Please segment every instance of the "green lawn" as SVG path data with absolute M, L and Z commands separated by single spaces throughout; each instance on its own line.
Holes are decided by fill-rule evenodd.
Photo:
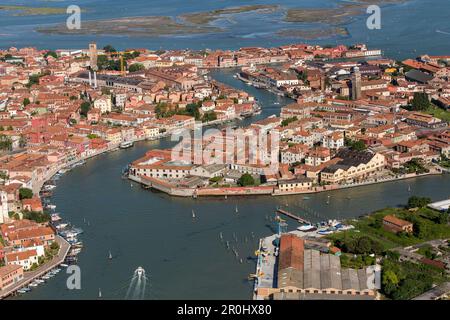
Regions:
M 446 111 L 443 109 L 436 106 L 430 106 L 425 112 L 425 113 L 433 115 L 435 117 L 445 121 L 450 122 L 450 112 Z

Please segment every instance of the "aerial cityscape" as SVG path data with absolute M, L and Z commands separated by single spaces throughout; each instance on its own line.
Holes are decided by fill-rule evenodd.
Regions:
M 448 300 L 450 295 L 450 68 L 450 4 L 441 4 L 442 10 L 434 10 L 437 0 L 279 1 L 199 1 L 188 8 L 181 0 L 172 7 L 160 0 L 151 5 L 137 0 L 120 10 L 118 1 L 32 1 L 26 4 L 6 0 L 0 6 L 0 300 L 233 300 Z M 418 12 L 431 15 L 422 21 L 411 22 Z M 177 314 L 197 314 L 187 307 Z

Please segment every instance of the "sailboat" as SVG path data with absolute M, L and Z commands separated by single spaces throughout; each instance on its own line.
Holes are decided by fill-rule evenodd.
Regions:
M 100 288 L 99 287 L 98 297 L 101 298 L 102 297 L 102 293 Z
M 109 258 L 111 261 L 113 257 L 111 251 L 109 251 Z
M 195 219 L 196 217 L 194 210 L 192 210 L 192 218 Z
M 411 188 L 409 184 L 408 186 L 408 192 L 412 191 L 411 190 Z
M 237 204 L 235 208 L 235 213 L 238 213 L 238 209 Z
M 219 237 L 222 241 L 223 239 L 223 235 L 221 231 L 219 234 Z

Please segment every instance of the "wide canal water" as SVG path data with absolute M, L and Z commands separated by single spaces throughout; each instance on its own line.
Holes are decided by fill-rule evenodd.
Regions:
M 80 238 L 85 246 L 79 257 L 79 265 L 82 273 L 81 290 L 68 290 L 66 286 L 67 275 L 63 272 L 22 297 L 26 299 L 96 299 L 100 288 L 104 299 L 112 298 L 121 299 L 125 298 L 128 285 L 135 269 L 140 265 L 146 270 L 149 281 L 146 292 L 146 299 L 251 299 L 252 283 L 246 279 L 255 269 L 254 253 L 259 238 L 274 233 L 274 225 L 271 219 L 277 206 L 287 206 L 290 210 L 314 221 L 330 218 L 355 217 L 384 207 L 404 204 L 411 195 L 429 196 L 434 200 L 441 200 L 450 196 L 450 175 L 426 177 L 312 195 L 305 201 L 302 196 L 264 197 L 210 198 L 205 199 L 177 198 L 143 189 L 138 185 L 121 178 L 121 168 L 143 155 L 149 148 L 165 148 L 173 143 L 167 140 L 136 143 L 133 148 L 104 154 L 88 161 L 86 165 L 77 168 L 65 174 L 58 182 L 52 200 L 64 219 L 84 229 L 85 233 Z M 278 113 L 280 107 L 292 101 L 246 85 L 233 77 L 233 70 L 212 73 L 213 77 L 232 86 L 244 89 L 257 98 L 264 109 L 259 118 Z M 288 221 L 290 229 L 297 227 L 295 221 Z M 194 222 L 191 214 L 194 209 L 197 217 Z M 230 241 L 230 250 L 226 249 L 225 241 Z M 233 248 L 239 253 L 239 259 L 233 254 Z M 110 250 L 113 256 L 112 260 L 107 259 Z M 223 242 L 219 237 L 219 232 L 223 232 Z M 326 203 L 329 194 L 331 203 Z M 235 213 L 236 205 L 239 212 Z

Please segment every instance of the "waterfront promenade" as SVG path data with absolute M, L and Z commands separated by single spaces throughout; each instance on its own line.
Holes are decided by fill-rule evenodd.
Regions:
M 373 178 L 362 182 L 357 182 L 349 184 L 329 185 L 317 186 L 309 188 L 294 190 L 286 192 L 282 192 L 275 185 L 261 186 L 210 188 L 206 187 L 202 188 L 186 188 L 180 187 L 175 184 L 159 179 L 143 176 L 134 176 L 130 175 L 129 179 L 142 185 L 168 194 L 172 196 L 182 197 L 233 196 L 252 196 L 261 195 L 284 196 L 302 194 L 313 194 L 343 189 L 359 187 L 396 181 L 409 179 L 426 176 L 445 174 L 442 172 L 433 170 L 428 173 L 418 174 L 414 173 L 394 176 Z
M 69 251 L 71 246 L 66 240 L 61 237 L 57 235 L 55 241 L 59 244 L 60 248 L 58 254 L 51 260 L 45 263 L 35 270 L 33 271 L 25 272 L 23 279 L 16 283 L 10 287 L 4 290 L 0 290 L 0 300 L 14 294 L 18 290 L 28 285 L 36 279 L 41 277 L 64 262 L 65 259 Z

